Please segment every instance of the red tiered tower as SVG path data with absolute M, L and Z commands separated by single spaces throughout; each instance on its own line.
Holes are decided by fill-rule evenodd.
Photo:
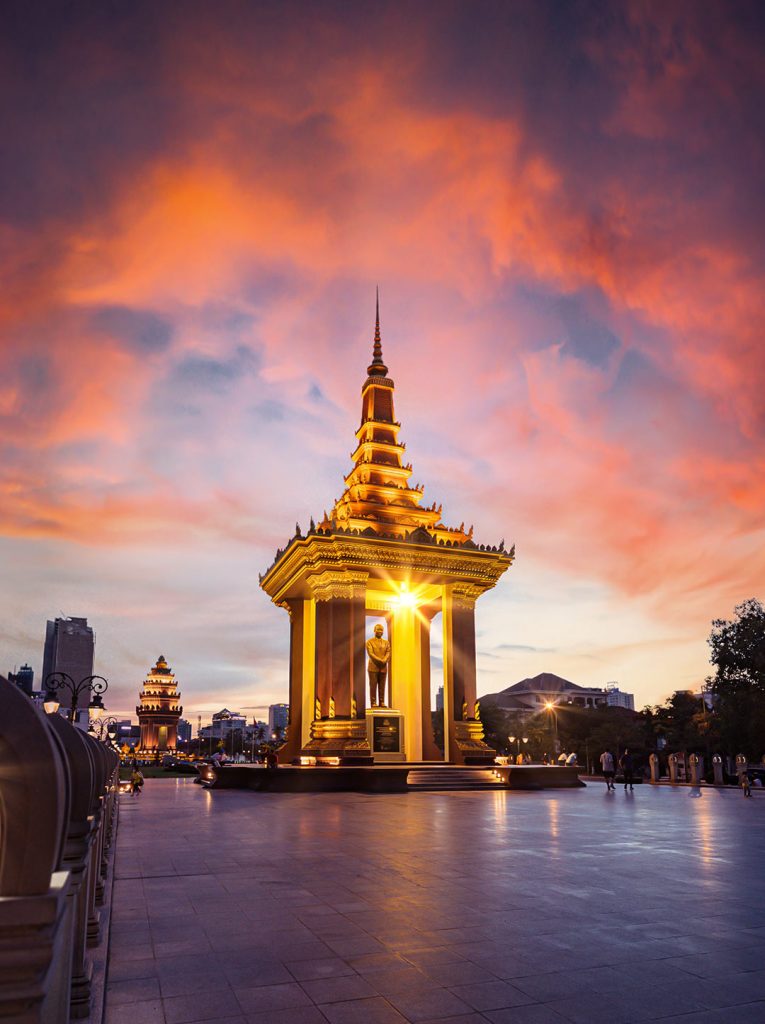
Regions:
M 183 710 L 179 703 L 179 692 L 177 691 L 175 677 L 161 654 L 155 666 L 148 673 L 139 697 L 140 703 L 136 708 L 140 726 L 140 753 L 151 753 L 175 750 L 177 746 L 177 726 Z

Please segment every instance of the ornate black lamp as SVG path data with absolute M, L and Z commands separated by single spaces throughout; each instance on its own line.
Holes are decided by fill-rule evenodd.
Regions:
M 60 704 L 58 697 L 59 691 L 68 691 L 71 695 L 71 705 L 68 718 L 74 724 L 78 707 L 78 700 L 81 693 L 91 691 L 92 697 L 88 706 L 97 720 L 104 710 L 102 695 L 108 688 L 108 681 L 100 675 L 89 675 L 77 682 L 66 672 L 52 672 L 45 679 L 46 694 L 44 704 L 45 711 L 50 714 L 58 711 Z

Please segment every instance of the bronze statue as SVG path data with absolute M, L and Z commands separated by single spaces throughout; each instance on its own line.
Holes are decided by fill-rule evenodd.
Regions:
M 378 623 L 374 628 L 374 636 L 367 641 L 366 648 L 369 656 L 368 665 L 368 670 L 370 689 L 370 707 L 385 707 L 385 693 L 388 663 L 390 659 L 391 646 L 389 642 L 383 638 L 383 626 Z

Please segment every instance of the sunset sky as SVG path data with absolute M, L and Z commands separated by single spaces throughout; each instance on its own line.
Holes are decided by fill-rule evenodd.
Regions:
M 188 718 L 226 706 L 262 717 L 264 705 L 287 698 L 288 618 L 259 591 L 258 576 L 300 523 L 330 507 L 349 468 L 380 286 L 383 352 L 396 386 L 397 415 L 426 503 L 442 501 L 447 525 L 474 524 L 477 542 L 517 544 L 517 563 L 478 605 L 480 694 L 547 670 L 588 686 L 617 680 L 642 706 L 704 681 L 710 621 L 749 597 L 765 598 L 765 216 L 765 18 L 760 2 L 549 2 L 138 3 L 5 3 L 0 38 L 0 565 L 0 673 L 29 660 L 39 677 L 46 618 L 86 615 L 97 633 L 96 670 L 109 678 L 108 710 L 132 714 L 142 678 L 161 652 L 177 674 Z

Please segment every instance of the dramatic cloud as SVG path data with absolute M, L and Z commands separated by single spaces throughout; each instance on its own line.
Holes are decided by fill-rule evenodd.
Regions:
M 293 528 L 332 503 L 347 467 L 369 344 L 374 284 L 381 284 L 385 350 L 415 471 L 450 522 L 474 521 L 480 539 L 517 541 L 518 561 L 496 592 L 483 600 L 481 687 L 489 691 L 544 668 L 589 684 L 616 678 L 645 702 L 704 679 L 708 620 L 761 591 L 765 571 L 765 356 L 763 352 L 763 136 L 756 130 L 765 93 L 762 16 L 756 3 L 583 5 L 478 3 L 331 5 L 190 2 L 174 8 L 138 3 L 120 12 L 84 5 L 12 7 L 0 47 L 0 269 L 0 526 L 14 630 L 0 637 L 4 662 L 41 661 L 31 641 L 59 611 L 88 615 L 98 629 L 98 658 L 126 711 L 144 670 L 162 648 L 186 685 L 188 709 L 284 698 L 287 626 L 258 590 L 257 575 Z

